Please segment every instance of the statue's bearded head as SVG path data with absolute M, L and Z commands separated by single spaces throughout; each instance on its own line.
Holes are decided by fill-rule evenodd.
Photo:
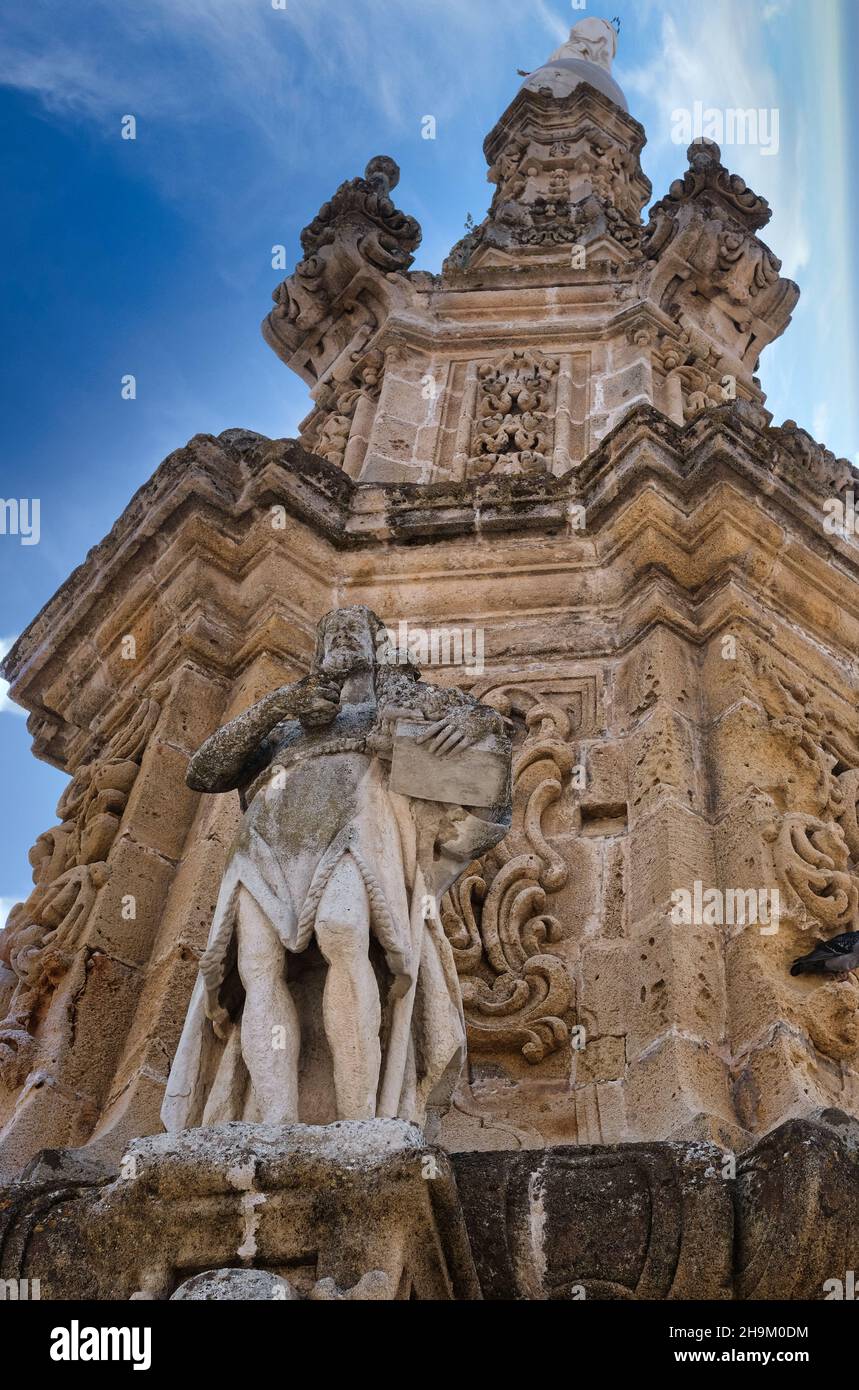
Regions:
M 377 663 L 378 637 L 385 629 L 379 618 L 365 605 L 332 610 L 319 623 L 317 629 L 317 642 L 314 660 L 314 670 L 336 678 L 343 678 L 356 672 L 374 670 Z

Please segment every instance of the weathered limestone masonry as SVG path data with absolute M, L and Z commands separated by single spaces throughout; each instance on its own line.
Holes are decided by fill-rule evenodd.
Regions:
M 279 1228 L 266 1258 L 241 1233 L 247 1182 L 225 1186 L 210 1151 L 171 1150 L 158 1115 L 240 809 L 237 797 L 202 797 L 185 786 L 188 759 L 211 732 L 271 690 L 309 671 L 317 619 L 333 608 L 365 603 L 392 629 L 483 630 L 486 670 L 443 664 L 429 674 L 505 714 L 514 738 L 513 829 L 445 897 L 441 913 L 462 985 L 470 1059 L 440 1133 L 445 1218 L 415 1213 L 400 1155 L 425 1152 L 419 1132 L 403 1125 L 365 1151 L 414 1217 L 415 1258 L 351 1252 L 344 1271 L 319 1261 L 286 1297 L 456 1297 L 492 1297 L 566 1297 L 577 1280 L 595 1297 L 821 1297 L 822 1280 L 856 1264 L 859 985 L 854 976 L 790 975 L 791 961 L 822 938 L 859 928 L 859 552 L 851 539 L 824 529 L 825 505 L 854 486 L 851 468 L 791 421 L 774 427 L 756 372 L 761 351 L 785 330 L 799 293 L 759 235 L 771 213 L 706 140 L 690 147 L 687 168 L 641 222 L 651 190 L 638 162 L 645 138 L 610 73 L 615 31 L 588 19 L 519 92 L 484 143 L 494 194 L 488 216 L 453 249 L 440 275 L 409 271 L 421 228 L 392 202 L 399 170 L 384 156 L 339 189 L 302 234 L 303 257 L 262 326 L 266 341 L 308 385 L 313 404 L 297 440 L 270 440 L 245 429 L 196 437 L 169 457 L 19 640 L 4 664 L 14 698 L 29 711 L 35 754 L 72 775 L 56 820 L 31 850 L 34 890 L 0 936 L 0 1174 L 13 1185 L 0 1276 L 52 1269 L 58 1291 L 76 1287 L 55 1242 L 25 1234 L 63 1199 L 57 1241 L 87 1240 L 94 1298 L 110 1287 L 164 1298 L 201 1268 L 294 1268 L 291 1227 Z M 148 1193 L 174 1202 L 165 1230 L 230 1188 L 237 1242 L 172 1259 L 140 1224 Z M 749 922 L 729 910 L 679 922 L 678 893 L 749 895 L 780 910 Z M 140 1255 L 112 1285 L 98 1261 L 125 1247 Z M 527 1213 L 537 1191 L 547 1223 L 543 1250 Z M 134 1140 L 132 1186 L 112 1174 Z M 741 1153 L 737 1177 L 724 1177 L 724 1150 Z M 286 1196 L 277 1164 L 261 1187 Z M 436 1219 L 447 1267 L 424 1229 Z M 584 1230 L 600 1253 L 583 1269 Z M 491 1191 L 498 1222 L 481 1212 L 481 1195 Z

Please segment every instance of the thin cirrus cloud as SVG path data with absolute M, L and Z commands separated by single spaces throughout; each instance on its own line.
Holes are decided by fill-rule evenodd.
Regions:
M 283 140 L 282 115 L 299 111 L 308 97 L 334 99 L 346 89 L 359 92 L 394 128 L 411 119 L 413 90 L 430 84 L 441 110 L 460 109 L 470 101 L 470 82 L 444 82 L 451 54 L 473 55 L 472 79 L 495 80 L 494 57 L 508 49 L 511 33 L 543 33 L 551 43 L 563 38 L 570 27 L 541 0 L 526 9 L 518 0 L 463 5 L 460 0 L 362 0 L 313 0 L 276 10 L 258 0 L 148 0 L 146 7 L 116 4 L 114 0 L 84 0 L 59 10 L 52 0 L 32 0 L 9 9 L 0 21 L 0 82 L 35 94 L 51 111 L 104 118 L 130 103 L 154 119 L 168 118 L 199 122 L 227 111 L 261 131 L 280 159 L 303 153 Z M 186 80 L 189 72 L 218 79 L 207 85 Z
M 663 7 L 659 21 L 660 39 L 653 57 L 644 65 L 618 69 L 628 97 L 646 100 L 658 116 L 648 124 L 648 141 L 663 157 L 670 146 L 681 163 L 684 149 L 672 144 L 673 113 L 680 108 L 693 110 L 696 101 L 723 111 L 727 107 L 780 112 L 778 154 L 764 155 L 754 147 L 737 145 L 722 153 L 730 160 L 731 168 L 769 198 L 778 215 L 779 253 L 786 275 L 793 277 L 807 264 L 811 253 L 806 210 L 797 176 L 803 148 L 782 125 L 786 106 L 781 80 L 774 70 L 772 48 L 768 42 L 769 28 L 752 6 L 731 0 L 721 8 L 725 23 L 713 25 L 711 12 L 690 13 L 688 5 Z
M 59 9 L 49 0 L 33 0 L 7 8 L 0 24 L 0 82 L 37 96 L 51 113 L 99 121 L 130 110 L 156 120 L 205 121 L 214 113 L 235 102 L 245 117 L 256 115 L 263 128 L 262 110 L 289 99 L 289 83 L 278 79 L 277 49 L 264 30 L 266 11 L 250 0 L 149 0 L 147 6 L 114 4 L 114 0 L 87 0 Z M 202 76 L 218 77 L 211 85 L 199 80 Z
M 83 0 L 58 8 L 53 0 L 13 0 L 0 14 L 0 83 L 34 97 L 54 120 L 89 124 L 118 146 L 119 119 L 126 113 L 137 117 L 139 137 L 132 154 L 138 172 L 189 220 L 205 221 L 214 240 L 235 251 L 236 206 L 241 206 L 244 226 L 266 236 L 266 196 L 274 186 L 315 185 L 324 168 L 339 164 L 340 177 L 364 167 L 368 147 L 383 135 L 392 142 L 412 139 L 422 114 L 430 111 L 449 132 L 471 110 L 476 85 L 485 93 L 497 90 L 499 113 L 516 87 L 515 66 L 539 62 L 568 33 L 570 18 L 554 12 L 546 0 L 524 6 L 517 0 L 342 0 L 288 0 L 285 10 L 274 10 L 266 0 L 147 0 L 147 5 L 117 4 L 115 0 Z
M 767 156 L 751 145 L 723 147 L 723 161 L 769 200 L 774 216 L 762 235 L 782 261 L 782 274 L 799 281 L 802 295 L 792 328 L 764 354 L 761 376 L 777 421 L 791 415 L 837 452 L 855 455 L 859 415 L 855 404 L 856 352 L 849 303 L 856 294 L 848 205 L 852 160 L 848 155 L 849 106 L 843 61 L 847 8 L 842 0 L 809 10 L 795 0 L 779 0 L 760 9 L 741 0 L 720 0 L 717 24 L 713 6 L 698 9 L 678 0 L 647 1 L 640 14 L 658 35 L 658 41 L 640 62 L 632 55 L 618 65 L 618 76 L 634 110 L 647 125 L 649 170 L 658 191 L 685 166 L 684 151 L 671 144 L 673 112 L 699 101 L 706 107 L 779 112 L 779 152 Z M 836 408 L 824 413 L 819 407 L 822 399 L 830 399 Z

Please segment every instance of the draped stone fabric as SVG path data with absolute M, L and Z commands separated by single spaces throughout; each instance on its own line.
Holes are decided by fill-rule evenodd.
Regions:
M 343 856 L 351 855 L 365 884 L 373 936 L 393 974 L 418 967 L 414 1001 L 409 1017 L 405 1072 L 395 1116 L 423 1124 L 428 1104 L 444 1108 L 460 1072 L 465 1053 L 465 1033 L 459 987 L 451 949 L 436 914 L 426 909 L 427 902 L 436 902 L 469 862 L 493 846 L 506 833 L 507 823 L 437 802 L 412 800 L 389 789 L 387 764 L 356 737 L 355 718 L 347 714 L 336 719 L 312 757 L 295 757 L 295 726 L 284 726 L 283 753 L 259 780 L 228 858 L 205 953 L 161 1111 L 167 1130 L 257 1117 L 240 1043 L 241 987 L 237 974 L 235 940 L 237 903 L 242 889 L 254 897 L 289 955 L 304 953 L 313 940 L 316 914 L 326 884 Z M 386 1060 L 398 1052 L 398 1010 L 384 1008 L 384 1053 L 379 1095 L 386 1093 Z M 209 1017 L 222 1007 L 230 1008 L 231 1022 L 226 1039 L 217 1037 Z M 367 705 L 365 722 L 368 728 L 375 709 Z

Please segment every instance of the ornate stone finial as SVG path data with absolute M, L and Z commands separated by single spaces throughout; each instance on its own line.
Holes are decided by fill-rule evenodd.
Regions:
M 385 195 L 389 194 L 398 184 L 400 179 L 400 167 L 391 156 L 379 155 L 370 160 L 366 167 L 364 176 L 375 192 Z
M 772 216 L 767 200 L 753 192 L 740 176 L 732 174 L 721 162 L 721 149 L 715 141 L 702 137 L 693 141 L 687 149 L 688 169 L 681 179 L 673 181 L 666 196 L 651 207 L 647 254 L 653 254 L 666 229 L 665 217 L 675 213 L 681 206 L 697 201 L 719 209 L 728 221 L 736 220 L 752 231 L 764 227 Z M 653 236 L 658 226 L 660 235 Z
M 711 139 L 702 136 L 695 139 L 687 149 L 686 154 L 689 165 L 694 168 L 698 167 L 699 163 L 703 166 L 712 164 L 717 165 L 721 164 L 721 150 L 718 144 Z
M 384 278 L 405 274 L 414 259 L 412 254 L 422 239 L 419 223 L 398 209 L 390 196 L 400 179 L 400 168 L 392 157 L 380 154 L 369 161 L 363 176 L 343 182 L 300 235 L 303 257 L 293 272 L 273 291 L 274 309 L 263 322 L 263 336 L 280 358 L 289 362 L 315 387 L 345 346 L 336 335 L 328 335 L 320 357 L 321 325 L 333 314 L 337 319 L 354 311 L 360 317 L 352 323 L 351 351 L 357 350 L 356 334 L 374 330 L 378 325 L 371 310 L 358 306 L 345 292 L 356 275 L 373 275 L 380 299 L 390 294 Z M 293 356 L 314 332 L 313 345 L 301 360 Z
M 522 88 L 537 91 L 547 89 L 556 97 L 567 97 L 580 83 L 587 82 L 625 110 L 627 106 L 623 93 L 611 74 L 611 65 L 617 49 L 617 31 L 607 20 L 596 18 L 581 19 L 571 30 L 569 37 L 551 56 L 546 63 L 528 76 Z

